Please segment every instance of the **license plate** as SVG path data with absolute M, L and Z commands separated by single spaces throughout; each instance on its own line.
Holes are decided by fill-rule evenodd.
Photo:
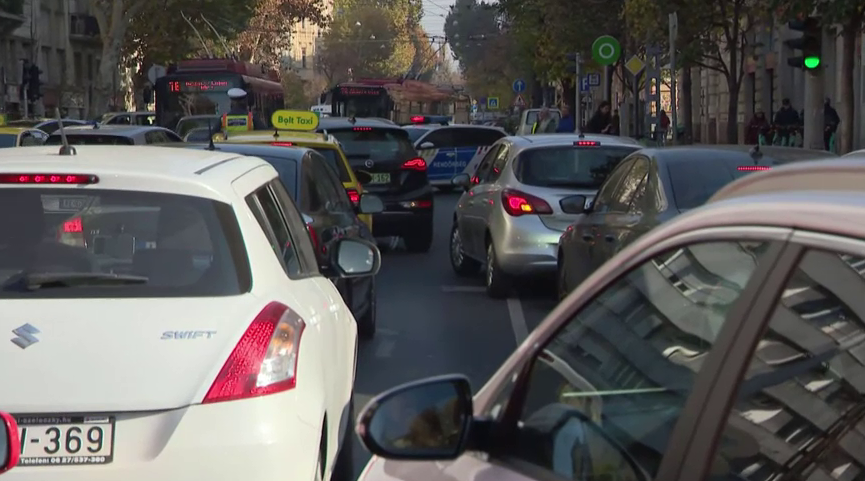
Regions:
M 83 465 L 106 464 L 113 462 L 113 441 L 115 418 L 105 416 L 59 416 L 22 416 L 17 418 L 21 449 L 19 466 L 34 466 Z
M 372 179 L 370 183 L 373 184 L 385 184 L 390 183 L 391 178 L 389 173 L 372 173 L 371 176 Z

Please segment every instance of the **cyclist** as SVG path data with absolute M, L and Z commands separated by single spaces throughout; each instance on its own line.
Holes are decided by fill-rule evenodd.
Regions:
M 774 126 L 776 129 L 775 141 L 783 146 L 791 145 L 791 135 L 798 127 L 800 123 L 800 117 L 797 111 L 793 108 L 789 99 L 785 97 L 782 101 L 782 108 L 775 114 L 774 121 Z

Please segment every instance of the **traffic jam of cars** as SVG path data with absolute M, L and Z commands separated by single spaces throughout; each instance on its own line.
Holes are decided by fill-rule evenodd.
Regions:
M 826 152 L 786 147 L 726 145 L 647 147 L 628 137 L 576 133 L 509 135 L 497 127 L 453 124 L 446 119 L 415 115 L 406 126 L 378 118 L 326 117 L 307 111 L 278 110 L 266 130 L 219 128 L 211 116 L 184 117 L 175 131 L 139 122 L 66 125 L 61 119 L 1 129 L 12 148 L 0 149 L 0 318 L 9 340 L 0 342 L 3 392 L 0 396 L 0 476 L 10 480 L 86 481 L 174 479 L 387 481 L 554 480 L 865 480 L 865 311 L 860 288 L 865 269 L 865 151 L 838 158 Z M 511 299 L 527 286 L 547 283 L 557 306 L 534 328 L 483 386 L 475 390 L 462 373 L 416 380 L 355 405 L 359 350 L 377 336 L 379 273 L 395 245 L 409 255 L 429 256 L 434 243 L 434 208 L 443 196 L 457 197 L 445 248 L 454 278 L 475 279 L 493 303 Z M 359 466 L 352 445 L 358 440 L 373 457 Z

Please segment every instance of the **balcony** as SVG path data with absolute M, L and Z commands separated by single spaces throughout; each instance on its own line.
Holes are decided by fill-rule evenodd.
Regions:
M 24 0 L 0 0 L 0 35 L 5 36 L 11 33 L 23 24 L 26 20 L 24 13 Z
M 93 42 L 100 42 L 100 32 L 98 23 L 95 17 L 91 15 L 81 14 L 70 14 L 70 39 L 74 41 Z

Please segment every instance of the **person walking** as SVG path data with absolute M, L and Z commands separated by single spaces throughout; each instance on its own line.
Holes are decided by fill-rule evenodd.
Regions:
M 662 109 L 659 113 L 659 117 L 657 126 L 655 132 L 655 139 L 659 145 L 664 145 L 666 141 L 667 136 L 670 126 L 671 122 L 669 117 L 667 116 L 666 111 Z
M 611 105 L 609 101 L 602 101 L 599 106 L 587 124 L 585 130 L 586 133 L 601 134 L 609 134 L 612 129 L 612 124 Z
M 568 105 L 563 104 L 560 109 L 561 113 L 561 117 L 558 124 L 556 131 L 558 133 L 574 133 L 576 130 L 576 123 L 571 113 Z
M 757 110 L 747 126 L 745 134 L 745 143 L 751 145 L 762 145 L 766 142 L 765 134 L 770 130 L 770 125 L 767 118 L 762 110 Z
M 825 149 L 830 152 L 834 151 L 834 136 L 837 130 L 841 120 L 839 115 L 835 109 L 831 105 L 831 100 L 827 97 L 824 103 L 824 141 Z
M 543 106 L 539 112 L 536 120 L 532 127 L 531 134 L 555 133 L 556 127 L 550 116 L 548 107 Z

